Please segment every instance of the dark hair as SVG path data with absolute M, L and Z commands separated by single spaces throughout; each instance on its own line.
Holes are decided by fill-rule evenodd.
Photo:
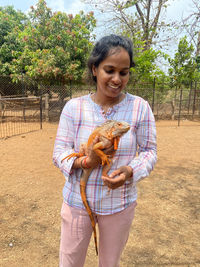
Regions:
M 93 80 L 96 82 L 96 77 L 93 76 L 92 69 L 93 66 L 98 67 L 101 62 L 108 56 L 110 51 L 114 48 L 121 47 L 125 49 L 128 53 L 130 58 L 130 67 L 134 67 L 135 65 L 133 59 L 133 46 L 131 40 L 125 37 L 112 34 L 108 36 L 106 36 L 104 37 L 99 40 L 94 47 L 88 60 L 88 68 Z

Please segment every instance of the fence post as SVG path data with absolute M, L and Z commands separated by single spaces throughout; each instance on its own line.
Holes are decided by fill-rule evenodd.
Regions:
M 188 113 L 189 115 L 190 107 L 191 99 L 192 91 L 192 87 L 193 83 L 191 80 L 190 87 L 189 97 L 188 104 Z
M 39 105 L 40 103 L 40 129 L 42 129 L 42 94 L 40 97 Z
M 181 114 L 182 100 L 182 88 L 180 92 L 180 97 L 179 110 L 178 122 L 178 126 L 180 126 L 180 120 Z
M 2 109 L 3 111 L 3 104 L 1 100 L 2 97 L 0 93 L 0 120 L 2 123 L 3 117 L 2 119 L 3 114 Z
M 153 91 L 152 104 L 152 110 L 154 113 L 154 108 L 155 94 L 155 88 L 156 80 L 154 76 L 153 85 Z
M 194 118 L 195 111 L 196 99 L 196 92 L 197 86 L 197 82 L 195 81 L 194 95 L 193 104 L 192 118 L 193 121 Z
M 197 97 L 198 109 L 198 114 L 200 118 L 200 91 L 197 87 L 196 95 L 197 93 Z M 199 84 L 199 83 L 198 82 L 198 84 Z
M 47 92 L 45 95 L 45 121 L 48 122 L 49 122 L 49 95 Z
M 70 85 L 70 99 L 72 99 L 72 83 L 71 79 L 69 83 Z
M 25 115 L 26 107 L 26 100 L 24 98 L 23 103 L 23 117 L 25 123 L 26 121 L 26 113 Z
M 175 120 L 175 99 L 172 99 L 171 103 L 172 109 L 171 119 L 174 120 Z

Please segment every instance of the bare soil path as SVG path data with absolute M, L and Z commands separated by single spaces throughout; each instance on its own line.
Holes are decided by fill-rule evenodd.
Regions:
M 200 266 L 200 130 L 200 123 L 184 121 L 177 128 L 177 122 L 165 121 L 157 121 L 158 143 L 158 162 L 155 169 L 150 176 L 138 184 L 138 204 L 128 243 L 122 257 L 121 267 L 160 266 Z M 52 163 L 52 152 L 57 128 L 57 124 L 44 124 L 44 130 L 14 137 L 0 141 L 0 151 L 1 155 L 0 166 L 0 267 L 53 267 L 58 266 L 58 257 L 60 230 L 60 211 L 62 200 L 62 188 L 64 184 L 64 178 L 61 173 Z M 85 266 L 89 267 L 98 265 L 92 238 L 91 241 Z

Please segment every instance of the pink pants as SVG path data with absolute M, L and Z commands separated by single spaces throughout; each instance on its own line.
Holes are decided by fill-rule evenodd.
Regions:
M 61 225 L 60 257 L 60 267 L 83 267 L 85 261 L 86 255 L 92 232 L 91 222 L 87 212 L 84 210 L 68 206 L 66 203 L 63 203 L 61 211 L 62 222 Z M 99 234 L 99 267 L 119 267 L 120 257 L 128 239 L 129 233 L 134 216 L 134 211 L 137 204 L 135 201 L 134 203 L 124 210 L 120 212 L 116 213 L 112 215 L 94 215 L 97 222 L 98 222 Z M 95 247 L 94 252 L 95 254 Z

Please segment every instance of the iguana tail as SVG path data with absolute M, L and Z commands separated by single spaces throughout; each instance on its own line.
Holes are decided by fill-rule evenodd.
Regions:
M 96 231 L 95 222 L 93 215 L 86 198 L 86 185 L 85 181 L 81 180 L 80 183 L 80 187 L 81 197 L 84 205 L 89 215 L 91 222 L 91 223 L 93 230 L 95 246 L 96 250 L 96 254 L 98 255 L 98 250 L 97 239 L 97 235 Z

